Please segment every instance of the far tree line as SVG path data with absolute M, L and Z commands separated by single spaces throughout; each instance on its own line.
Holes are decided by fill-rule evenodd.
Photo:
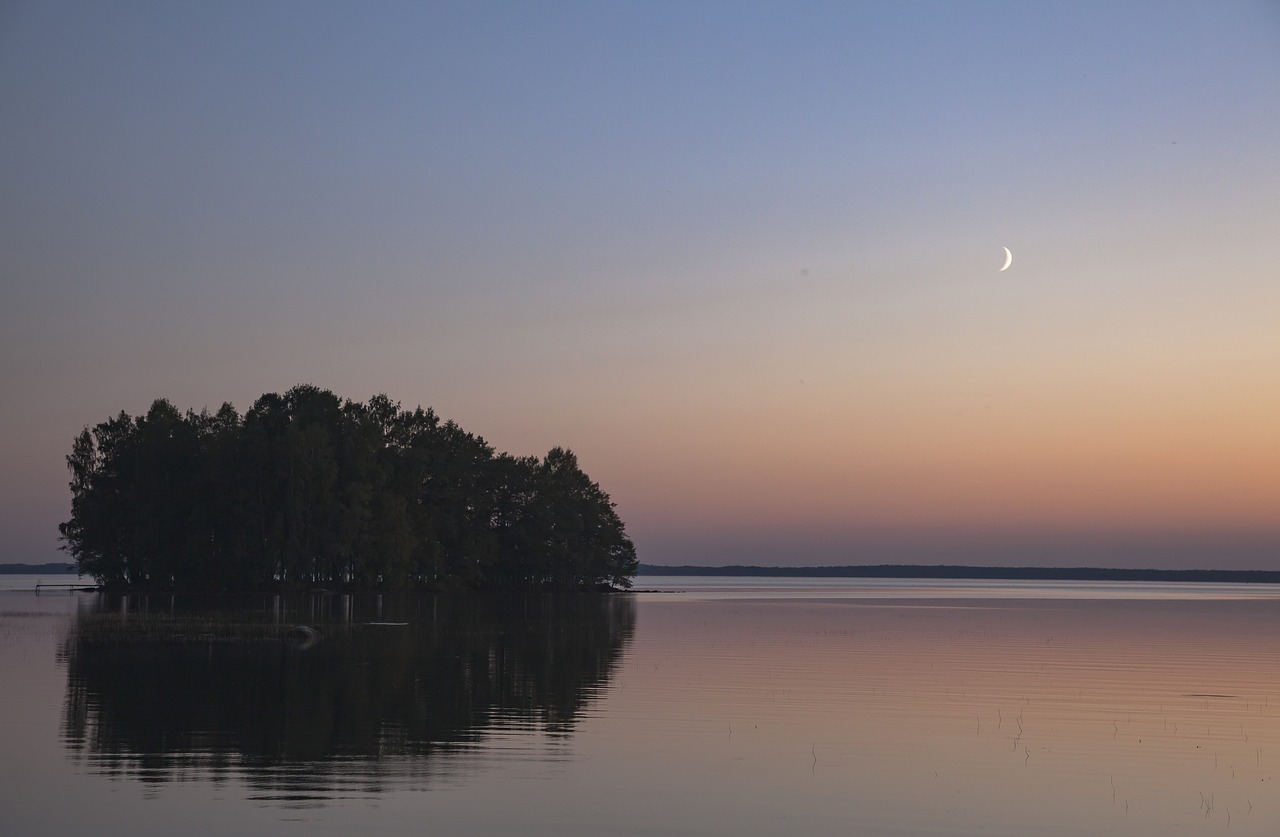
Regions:
M 124 412 L 77 435 L 67 459 L 72 497 L 71 519 L 59 526 L 64 547 L 82 571 L 108 587 L 204 589 L 420 589 L 629 586 L 637 568 L 636 552 L 608 494 L 582 471 L 573 452 L 557 447 L 541 458 L 498 453 L 483 439 L 423 408 L 408 411 L 382 394 L 360 404 L 307 384 L 280 393 L 263 394 L 242 417 L 230 403 L 215 412 L 181 412 L 165 399 L 155 401 L 145 415 L 133 417 Z

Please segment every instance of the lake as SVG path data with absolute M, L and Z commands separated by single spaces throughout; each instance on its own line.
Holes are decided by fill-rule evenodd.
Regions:
M 1280 592 L 1269 586 L 834 579 L 640 578 L 635 593 L 611 596 L 265 596 L 210 599 L 0 590 L 0 831 L 16 835 L 71 834 L 593 834 L 1127 835 L 1280 834 Z M 285 637 L 299 623 L 313 627 L 319 636 Z

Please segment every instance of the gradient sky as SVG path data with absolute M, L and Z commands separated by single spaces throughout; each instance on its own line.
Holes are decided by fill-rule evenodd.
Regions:
M 1280 569 L 1280 3 L 1271 2 L 485 3 L 116 3 L 18 1 L 0 9 L 0 562 L 58 560 L 56 524 L 70 513 L 64 457 L 79 429 L 166 396 L 181 408 L 236 404 L 307 381 L 360 401 L 382 391 L 410 407 L 423 404 L 517 455 L 567 445 L 614 499 L 646 563 L 988 563 Z

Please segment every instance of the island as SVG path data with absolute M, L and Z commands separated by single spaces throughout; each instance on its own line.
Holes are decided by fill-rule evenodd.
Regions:
M 405 409 L 383 394 L 361 404 L 312 385 L 298 385 L 283 393 L 264 393 L 243 416 L 228 402 L 215 412 L 181 412 L 166 399 L 157 399 L 143 416 L 121 413 L 78 434 L 66 459 L 71 477 L 71 518 L 59 526 L 63 547 L 79 569 L 106 589 L 219 591 L 332 589 L 337 590 L 452 590 L 486 588 L 616 589 L 629 587 L 637 568 L 636 551 L 608 494 L 582 471 L 572 450 L 556 447 L 541 458 L 498 453 L 484 440 L 425 408 Z

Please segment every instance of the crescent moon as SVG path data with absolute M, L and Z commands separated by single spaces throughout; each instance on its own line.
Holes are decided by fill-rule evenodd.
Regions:
M 1003 265 L 999 270 L 1000 273 L 1008 269 L 1011 264 L 1013 259 L 1011 251 L 1007 247 L 1003 247 L 1006 257 L 1005 261 Z

